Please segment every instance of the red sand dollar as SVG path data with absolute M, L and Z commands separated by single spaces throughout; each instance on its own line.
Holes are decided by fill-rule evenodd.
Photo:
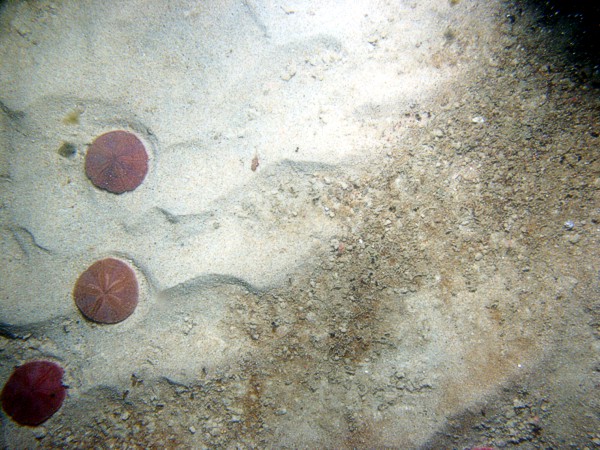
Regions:
M 31 361 L 15 369 L 2 390 L 1 395 L 2 409 L 19 424 L 35 426 L 44 422 L 48 419 L 61 407 L 66 395 L 66 387 L 62 385 L 63 370 L 58 364 L 48 361 Z
M 138 303 L 138 284 L 134 271 L 125 263 L 112 257 L 95 262 L 79 276 L 74 289 L 74 297 L 76 304 L 80 310 L 88 319 L 101 323 L 111 324 L 121 322 L 132 314 Z
M 137 136 L 127 131 L 119 130 L 103 134 L 96 138 L 90 146 L 86 154 L 85 165 L 86 174 L 96 187 L 118 194 L 136 189 L 143 182 L 148 170 L 148 155 L 143 144 Z

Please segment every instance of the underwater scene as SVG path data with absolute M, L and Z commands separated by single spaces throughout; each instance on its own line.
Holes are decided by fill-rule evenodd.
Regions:
M 126 449 L 363 449 L 600 449 L 600 67 L 600 8 L 575 1 L 463 0 L 37 0 L 7 0 L 0 3 L 0 443 L 2 449 L 67 448 Z

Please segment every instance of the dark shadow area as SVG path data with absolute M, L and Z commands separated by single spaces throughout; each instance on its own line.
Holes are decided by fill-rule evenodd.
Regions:
M 572 65 L 572 70 L 582 82 L 589 83 L 596 88 L 600 88 L 600 4 L 596 2 L 591 2 L 579 0 L 528 0 L 521 2 L 517 1 L 513 4 L 524 12 L 531 11 L 537 19 L 537 24 L 549 32 L 554 51 L 563 55 L 566 63 Z

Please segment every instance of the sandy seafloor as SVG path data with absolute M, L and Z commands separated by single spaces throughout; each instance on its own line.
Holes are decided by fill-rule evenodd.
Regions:
M 79 448 L 432 448 L 600 448 L 599 283 L 598 73 L 591 63 L 573 63 L 572 31 L 541 9 L 494 0 L 370 0 L 44 1 L 4 1 L 0 6 L 0 244 L 0 381 L 4 382 L 14 367 L 31 359 L 50 359 L 63 365 L 69 394 L 61 410 L 39 428 L 20 427 L 2 414 L 2 448 L 66 447 Z M 129 319 L 116 325 L 97 325 L 82 318 L 71 297 L 75 280 L 92 262 L 107 256 L 122 258 L 134 267 L 141 285 L 140 305 Z M 150 155 L 150 171 L 142 186 L 118 196 L 93 187 L 83 171 L 86 149 L 96 136 L 112 129 L 131 130 L 143 140 Z

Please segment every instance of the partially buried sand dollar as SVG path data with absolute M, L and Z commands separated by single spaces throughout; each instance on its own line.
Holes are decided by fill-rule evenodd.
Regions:
M 36 426 L 46 421 L 61 407 L 66 395 L 66 388 L 62 382 L 64 371 L 58 364 L 48 361 L 39 360 L 29 362 L 16 368 L 6 383 L 0 394 L 3 409 L 13 420 L 22 425 Z
M 138 283 L 134 272 L 125 262 L 112 258 L 107 258 L 96 262 L 80 275 L 74 289 L 74 295 L 75 303 L 83 314 L 89 319 L 96 322 L 110 324 L 121 322 L 132 314 L 138 303 Z
M 142 141 L 135 135 L 127 131 L 115 130 L 101 135 L 95 139 L 88 149 L 85 160 L 85 173 L 96 187 L 118 194 L 136 189 L 143 182 L 148 170 L 148 155 Z

